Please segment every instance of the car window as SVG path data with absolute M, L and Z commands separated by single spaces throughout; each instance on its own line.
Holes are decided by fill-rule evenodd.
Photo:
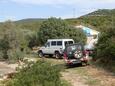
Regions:
M 73 50 L 72 49 L 70 45 L 68 48 L 67 46 L 66 52 L 69 53 Z
M 66 51 L 67 53 L 78 50 L 82 50 L 82 46 L 80 45 L 71 45 L 73 46 L 68 46 L 66 49 Z
M 78 50 L 82 50 L 82 46 L 78 45 L 78 49 L 77 47 Z
M 44 45 L 47 47 L 50 47 L 50 42 L 48 42 Z
M 68 44 L 73 44 L 73 41 L 68 41 Z
M 52 41 L 51 44 L 52 46 L 56 46 L 56 41 Z
M 74 49 L 75 51 L 77 47 L 75 46 L 71 46 L 72 52 Z
M 67 41 L 66 42 L 65 40 L 64 45 L 67 46 Z
M 57 41 L 57 46 L 62 46 L 62 41 Z
M 73 44 L 73 41 L 65 41 L 65 44 L 64 42 L 65 46 L 71 44 Z

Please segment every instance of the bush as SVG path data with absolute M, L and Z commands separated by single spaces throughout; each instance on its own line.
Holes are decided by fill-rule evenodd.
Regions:
M 2 58 L 6 59 L 10 59 L 8 60 L 12 59 L 13 61 L 13 59 L 18 60 L 21 58 L 23 58 L 23 55 L 21 54 L 24 54 L 24 49 L 28 48 L 27 47 L 27 41 L 25 37 L 25 33 L 21 30 L 18 30 L 18 28 L 13 22 L 9 21 L 5 22 L 4 22 L 2 26 L 3 31 L 1 32 L 0 33 L 0 50 L 1 54 L 0 52 Z
M 8 51 L 10 48 L 9 42 L 7 38 L 8 37 L 3 37 L 5 38 L 0 39 L 0 47 L 1 55 L 4 59 L 8 59 Z
M 49 18 L 49 19 L 43 22 L 41 26 L 39 31 L 38 32 L 38 38 L 40 42 L 41 45 L 45 43 L 47 40 L 48 39 L 50 39 L 63 38 L 61 39 L 66 38 L 70 38 L 75 40 L 75 42 L 81 42 L 85 43 L 86 37 L 82 30 L 78 29 L 75 28 L 67 24 L 64 20 L 60 19 L 53 18 Z
M 115 66 L 114 62 L 115 64 L 115 33 L 114 28 L 110 28 L 108 29 L 102 33 L 102 34 L 99 39 L 97 46 L 96 44 L 95 55 L 95 59 L 98 59 L 96 60 L 110 70 L 112 68 L 113 70 L 112 65 Z M 115 72 L 115 69 L 114 70 Z
M 36 33 L 32 33 L 34 34 L 28 35 L 28 47 L 31 49 L 36 46 L 38 46 L 39 43 L 38 38 Z
M 13 80 L 11 80 L 8 84 L 7 82 L 7 86 L 64 86 L 64 83 L 61 82 L 60 77 L 60 69 L 58 67 L 51 65 L 49 62 L 39 61 L 35 63 L 30 63 L 25 67 L 18 72 L 20 73 L 18 73 L 14 76 Z

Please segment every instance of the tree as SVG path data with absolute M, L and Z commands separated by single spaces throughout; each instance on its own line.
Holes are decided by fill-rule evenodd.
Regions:
M 9 41 L 8 41 L 6 36 L 2 39 L 0 39 L 0 48 L 2 55 L 4 59 L 8 59 L 8 51 L 10 48 Z
M 81 42 L 85 43 L 86 37 L 82 30 L 78 29 L 75 28 L 67 24 L 64 20 L 60 19 L 53 18 L 49 18 L 49 19 L 43 22 L 40 28 L 40 29 L 37 34 L 38 34 L 38 38 L 40 42 L 41 45 L 45 43 L 47 39 L 51 39 L 62 38 L 71 38 L 75 40 L 75 42 Z
M 17 27 L 16 27 L 14 23 L 11 21 L 6 21 L 8 22 L 4 22 L 1 30 L 3 31 L 0 33 L 0 50 L 3 58 L 8 59 L 8 58 L 11 59 L 17 59 L 22 58 L 21 53 L 22 52 L 23 54 L 23 50 L 27 44 L 26 43 L 24 35 L 22 31 L 17 29 L 19 28 Z
M 29 42 L 28 43 L 28 47 L 31 49 L 36 46 L 38 45 L 38 40 L 36 34 L 34 33 L 35 34 L 31 34 L 33 35 L 28 37 Z
M 107 64 L 106 65 L 110 63 L 114 63 L 115 61 L 115 33 L 114 28 L 110 27 L 112 28 L 107 29 L 103 32 L 102 33 L 100 37 L 97 46 L 96 44 L 96 49 L 95 58 L 100 60 L 103 64 Z
M 51 63 L 44 61 L 44 62 L 40 60 L 40 61 L 35 62 L 37 63 L 31 62 L 27 63 L 26 66 L 22 67 L 14 77 L 10 80 L 8 81 L 10 82 L 6 83 L 6 86 L 67 86 L 69 85 L 65 85 L 64 82 L 63 84 L 60 77 L 60 73 L 61 69 L 59 67 L 58 68 L 56 64 L 56 66 L 51 64 Z

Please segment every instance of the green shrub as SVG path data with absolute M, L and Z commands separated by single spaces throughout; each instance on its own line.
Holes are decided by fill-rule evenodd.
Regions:
M 102 58 L 106 60 L 109 59 L 108 61 L 112 60 L 113 59 L 115 58 L 115 52 L 114 52 L 115 51 L 115 32 L 114 29 L 111 28 L 106 31 L 102 33 L 102 35 L 100 37 L 97 45 L 96 45 L 96 56 L 97 58 Z M 105 58 L 106 58 L 106 59 Z
M 18 73 L 14 76 L 13 80 L 11 80 L 8 84 L 7 82 L 7 86 L 62 86 L 66 85 L 62 82 L 61 83 L 60 76 L 60 69 L 55 66 L 51 65 L 49 62 L 39 61 L 35 63 L 28 63 L 28 65 L 20 70 L 19 69 L 19 73 Z
M 2 28 L 0 28 L 2 31 L 0 33 L 0 54 L 1 58 L 5 59 L 14 60 L 12 59 L 16 60 L 20 60 L 18 59 L 23 58 L 23 54 L 26 52 L 24 52 L 27 47 L 27 43 L 28 43 L 26 39 L 26 35 L 24 31 L 20 29 L 19 31 L 18 28 L 14 23 L 15 22 L 10 21 L 6 21 L 8 22 L 4 22 L 2 25 Z
M 102 34 L 99 39 L 97 46 L 96 44 L 95 55 L 94 54 L 95 58 L 96 59 L 98 60 L 96 61 L 103 65 L 108 69 L 111 70 L 111 68 L 114 72 L 115 70 L 114 68 L 114 71 L 112 67 L 115 66 L 114 62 L 115 64 L 115 33 L 114 28 L 110 28 L 108 29 L 102 33 Z
M 4 38 L 0 39 L 0 47 L 1 55 L 4 59 L 8 59 L 8 51 L 10 48 L 9 42 L 7 38 L 7 37 L 4 36 Z
M 50 18 L 49 19 L 43 22 L 38 32 L 38 38 L 41 45 L 43 45 L 47 40 L 48 39 L 52 39 L 61 38 L 59 39 L 63 38 L 61 39 L 66 38 L 70 38 L 75 40 L 75 42 L 81 42 L 85 43 L 86 37 L 82 30 L 74 28 L 75 27 L 71 26 L 63 20 L 62 19 Z

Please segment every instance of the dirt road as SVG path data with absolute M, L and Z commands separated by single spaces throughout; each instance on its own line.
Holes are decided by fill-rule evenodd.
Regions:
M 71 86 L 89 86 L 87 85 L 86 85 L 84 81 L 78 74 L 74 73 L 72 73 L 74 72 L 69 70 L 67 71 L 62 73 L 63 79 L 64 79 L 70 83 L 73 85 Z
M 0 80 L 2 80 L 5 75 L 16 71 L 15 68 L 19 65 L 17 64 L 9 64 L 6 62 L 0 62 Z
M 85 66 L 87 67 L 77 67 L 68 69 L 67 68 L 65 72 L 62 72 L 62 74 L 63 78 L 72 84 L 72 86 L 115 86 L 115 76 L 110 73 L 108 73 L 105 71 L 101 69 L 98 69 L 94 67 L 90 66 Z
M 100 68 L 98 68 L 92 65 L 88 65 L 90 66 L 81 66 L 64 69 L 66 70 L 63 72 L 61 72 L 62 76 L 62 78 L 66 80 L 72 84 L 72 86 L 115 86 L 115 75 L 114 75 L 111 73 L 104 70 Z M 46 60 L 50 61 L 54 64 L 62 64 L 63 66 L 64 62 L 63 60 L 51 59 L 52 58 L 48 59 L 48 57 Z
M 74 67 L 65 69 L 63 70 L 65 71 L 61 72 L 62 78 L 63 79 L 69 82 L 69 84 L 70 82 L 72 86 L 115 86 L 115 76 L 110 73 L 106 72 L 106 71 L 95 67 L 91 65 L 90 66 L 86 66 Z M 6 63 L 2 62 L 0 62 L 0 76 L 1 76 L 10 72 L 15 71 L 15 68 L 19 65 L 15 64 L 10 64 L 10 65 Z M 59 60 L 50 58 L 46 58 L 45 60 L 52 62 L 53 65 L 59 65 L 59 67 L 64 66 L 64 62 L 63 60 Z M 37 60 L 39 60 L 38 58 Z

